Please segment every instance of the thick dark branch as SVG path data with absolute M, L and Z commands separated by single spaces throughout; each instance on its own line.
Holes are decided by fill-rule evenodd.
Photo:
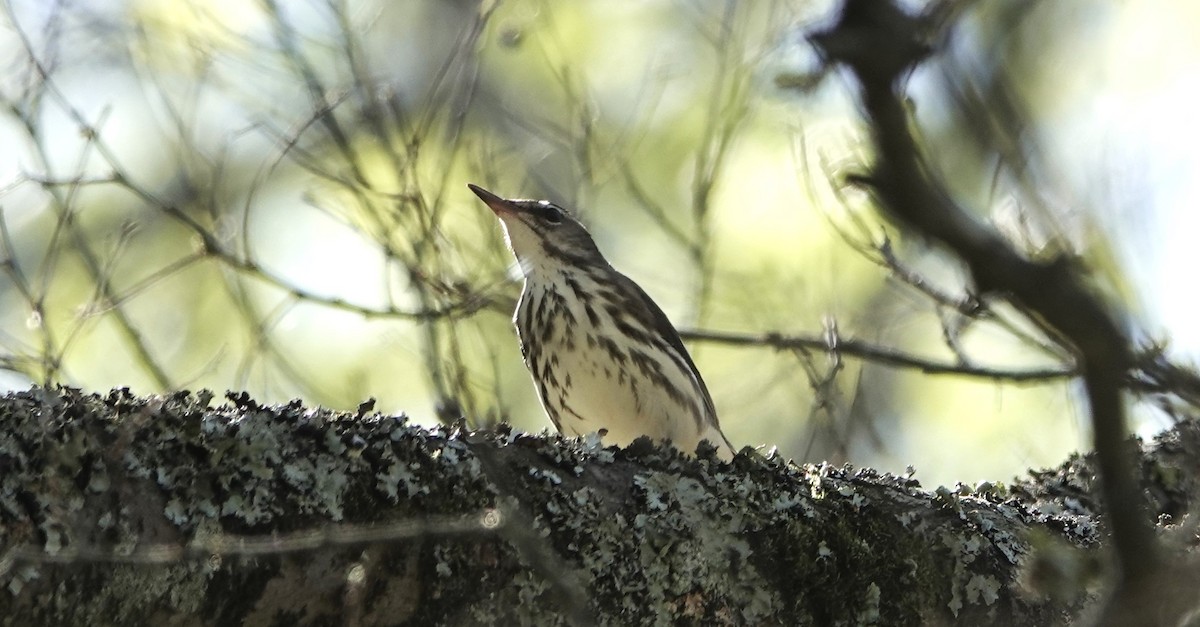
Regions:
M 1130 450 L 1121 445 L 1128 436 L 1120 384 L 1133 361 L 1129 342 L 1101 301 L 1087 289 L 1075 264 L 1063 258 L 1046 263 L 1025 258 L 991 227 L 980 222 L 956 204 L 923 164 L 898 85 L 903 77 L 929 52 L 927 23 L 905 14 L 888 0 L 847 0 L 840 22 L 832 30 L 813 36 L 813 41 L 834 61 L 846 64 L 857 76 L 878 159 L 868 180 L 891 215 L 917 232 L 945 245 L 964 259 L 981 291 L 1008 295 L 1077 352 L 1091 410 L 1094 439 L 1115 542 L 1125 581 L 1136 588 L 1158 567 L 1155 545 L 1136 487 Z
M 240 394 L 215 407 L 209 393 L 140 398 L 121 390 L 102 396 L 36 388 L 0 400 L 0 613 L 18 625 L 137 624 L 146 619 L 194 624 L 330 624 L 357 615 L 357 625 L 432 624 L 655 624 L 1058 624 L 1082 610 L 1089 597 L 1078 588 L 1067 598 L 1049 600 L 1023 593 L 1019 582 L 1034 536 L 1052 536 L 1086 557 L 1100 539 L 1090 489 L 1094 472 L 1085 458 L 1006 490 L 1002 486 L 925 491 L 913 480 L 863 470 L 797 464 L 747 451 L 725 464 L 711 450 L 691 459 L 641 440 L 623 450 L 553 437 L 413 426 L 402 417 L 304 408 L 298 403 L 265 407 Z M 1159 456 L 1145 464 L 1157 515 L 1186 512 L 1195 493 L 1200 427 L 1185 421 Z

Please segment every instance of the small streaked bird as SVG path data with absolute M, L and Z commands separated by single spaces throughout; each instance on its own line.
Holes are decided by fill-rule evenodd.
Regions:
M 643 434 L 656 441 L 666 439 L 683 452 L 692 454 L 701 440 L 708 440 L 725 460 L 733 457 L 734 449 L 721 431 L 711 397 L 702 378 L 674 327 L 660 308 L 636 283 L 613 268 L 601 254 L 588 231 L 563 208 L 544 200 L 505 199 L 475 185 L 467 185 L 500 218 L 508 244 L 524 275 L 524 286 L 514 317 L 523 355 L 546 413 L 561 433 L 577 436 L 603 430 L 605 442 L 624 446 Z

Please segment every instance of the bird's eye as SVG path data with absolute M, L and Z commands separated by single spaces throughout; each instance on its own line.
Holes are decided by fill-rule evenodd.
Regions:
M 563 212 L 559 208 L 552 206 L 548 206 L 543 213 L 543 218 L 548 224 L 557 225 L 562 223 L 564 218 Z

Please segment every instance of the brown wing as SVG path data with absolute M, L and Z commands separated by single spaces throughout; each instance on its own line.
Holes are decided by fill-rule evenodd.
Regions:
M 666 315 L 647 293 L 635 282 L 613 269 L 613 273 L 623 285 L 625 293 L 634 294 L 640 299 L 642 307 L 628 307 L 627 310 L 639 312 L 638 317 L 643 324 L 668 342 L 674 348 L 678 351 L 688 366 L 700 389 L 707 413 L 713 424 L 720 432 L 719 423 L 714 404 L 703 378 L 692 360 L 677 331 Z M 724 443 L 732 450 L 736 450 L 726 438 Z

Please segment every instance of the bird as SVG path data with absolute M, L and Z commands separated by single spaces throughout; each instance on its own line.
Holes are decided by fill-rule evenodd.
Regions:
M 736 452 L 719 425 L 715 407 L 703 378 L 666 314 L 639 285 L 612 267 L 600 251 L 588 230 L 565 208 L 546 200 L 506 199 L 471 183 L 467 186 L 498 216 L 508 245 L 525 279 L 513 319 L 523 357 L 545 412 L 560 433 L 575 437 L 599 432 L 604 443 L 625 446 L 643 435 L 655 441 L 666 440 L 685 454 L 694 454 L 700 441 L 707 440 L 723 460 L 730 460 Z

